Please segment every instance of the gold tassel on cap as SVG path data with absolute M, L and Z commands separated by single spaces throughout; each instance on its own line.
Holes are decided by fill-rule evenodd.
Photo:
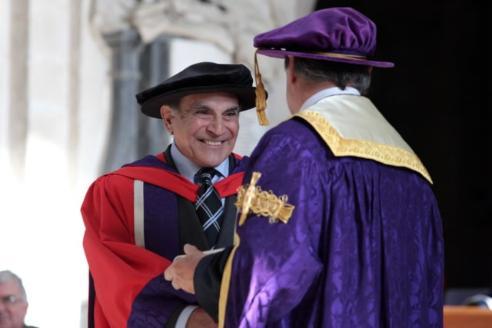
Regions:
M 259 69 L 257 57 L 257 52 L 255 52 L 255 59 L 254 57 L 255 67 L 256 97 L 256 107 L 258 119 L 260 125 L 264 126 L 270 124 L 266 116 L 266 94 L 264 86 L 261 75 Z

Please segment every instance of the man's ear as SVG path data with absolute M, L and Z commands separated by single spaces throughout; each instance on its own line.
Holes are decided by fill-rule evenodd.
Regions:
M 296 58 L 292 56 L 288 56 L 288 60 L 286 70 L 286 75 L 289 83 L 293 83 L 297 82 L 298 77 L 296 73 L 294 63 L 295 59 Z
M 160 114 L 164 125 L 170 134 L 173 134 L 172 121 L 174 119 L 174 115 L 173 110 L 170 106 L 166 105 L 162 105 L 160 109 Z

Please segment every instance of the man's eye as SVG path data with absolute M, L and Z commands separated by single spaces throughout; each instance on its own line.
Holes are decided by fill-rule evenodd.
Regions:
M 9 295 L 2 297 L 2 301 L 5 303 L 12 304 L 16 303 L 18 299 L 15 295 Z
M 234 117 L 238 115 L 239 113 L 239 112 L 235 110 L 233 111 L 229 111 L 225 113 L 225 116 L 230 117 Z
M 197 115 L 202 115 L 200 116 L 207 115 L 210 113 L 206 110 L 199 110 L 194 113 Z

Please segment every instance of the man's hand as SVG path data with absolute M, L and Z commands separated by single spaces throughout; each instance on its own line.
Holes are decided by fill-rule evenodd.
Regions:
M 182 289 L 187 292 L 193 294 L 195 293 L 194 288 L 193 280 L 196 267 L 198 262 L 206 255 L 195 247 L 189 244 L 185 244 L 184 249 L 185 255 L 180 255 L 175 258 L 170 266 L 166 269 L 164 273 L 164 277 L 167 281 L 171 281 L 172 285 L 175 289 Z
M 186 328 L 217 328 L 217 324 L 202 308 L 198 308 L 193 311 L 188 320 L 186 326 Z

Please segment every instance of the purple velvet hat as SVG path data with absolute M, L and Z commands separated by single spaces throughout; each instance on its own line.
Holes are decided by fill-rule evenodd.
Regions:
M 374 54 L 376 46 L 376 25 L 367 17 L 352 8 L 332 8 L 316 11 L 279 28 L 257 35 L 254 40 L 254 46 L 258 49 L 258 53 L 268 56 L 281 58 L 289 55 L 299 57 L 361 65 L 371 66 L 383 68 L 390 68 L 394 66 L 393 62 L 377 61 L 368 58 Z

